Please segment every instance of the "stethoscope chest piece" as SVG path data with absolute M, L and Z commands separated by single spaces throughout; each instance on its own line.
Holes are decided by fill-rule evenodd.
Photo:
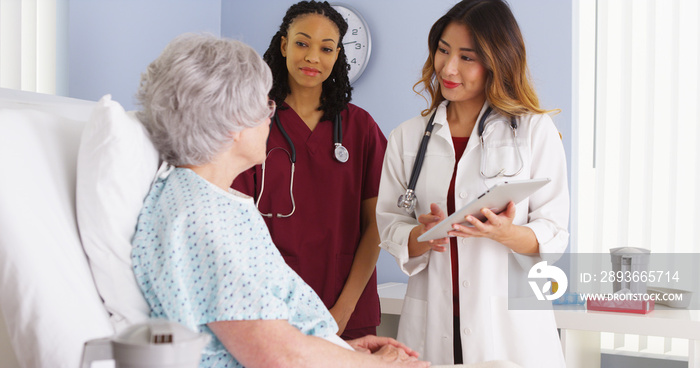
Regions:
M 333 136 L 334 148 L 334 156 L 337 161 L 341 163 L 347 162 L 349 158 L 349 153 L 347 149 L 342 145 L 342 119 L 339 113 L 334 118 Z
M 407 213 L 413 213 L 417 200 L 414 191 L 411 189 L 407 189 L 406 193 L 399 196 L 397 204 L 398 208 L 404 208 Z
M 335 143 L 334 154 L 335 159 L 340 162 L 343 163 L 347 162 L 349 158 L 349 153 L 347 149 L 340 143 Z

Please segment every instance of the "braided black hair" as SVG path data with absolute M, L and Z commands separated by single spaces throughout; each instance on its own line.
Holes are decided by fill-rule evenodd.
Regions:
M 273 37 L 268 48 L 262 57 L 269 66 L 273 76 L 273 84 L 269 97 L 276 102 L 277 106 L 281 106 L 285 99 L 291 92 L 288 81 L 288 72 L 285 59 L 282 55 L 280 46 L 282 36 L 287 37 L 287 33 L 291 24 L 297 17 L 308 14 L 320 14 L 332 21 L 338 28 L 340 36 L 339 43 L 340 50 L 332 71 L 328 78 L 323 82 L 319 110 L 324 112 L 322 120 L 329 120 L 346 108 L 351 99 L 352 88 L 349 81 L 348 74 L 349 66 L 342 41 L 348 27 L 347 23 L 343 18 L 327 1 L 319 2 L 313 0 L 297 2 L 288 9 L 278 31 Z

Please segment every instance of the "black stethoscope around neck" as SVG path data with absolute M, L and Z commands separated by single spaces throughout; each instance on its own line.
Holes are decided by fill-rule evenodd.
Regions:
M 414 211 L 417 200 L 415 189 L 425 156 L 434 125 L 434 120 L 437 110 L 437 108 L 431 116 L 425 129 L 416 158 L 413 165 L 407 189 L 405 193 L 399 196 L 397 203 L 398 208 L 404 208 L 409 214 Z M 496 175 L 488 176 L 485 174 L 483 169 L 486 149 L 484 141 L 484 132 L 487 118 L 493 109 L 489 106 L 480 119 L 478 125 L 478 134 L 482 151 L 482 157 L 480 171 L 481 176 L 488 179 L 501 176 L 508 177 L 512 177 L 518 175 L 521 171 L 524 165 L 520 148 L 517 144 L 517 123 L 514 116 L 511 117 L 509 125 L 511 129 L 513 140 L 513 144 L 517 147 L 517 151 L 520 162 L 520 168 L 512 174 L 506 174 L 504 168 L 499 171 Z
M 261 188 L 256 201 L 256 206 L 262 216 L 270 218 L 274 216 L 278 218 L 285 218 L 289 217 L 294 213 L 296 208 L 294 199 L 293 190 L 296 156 L 296 151 L 294 143 L 282 125 L 278 116 L 277 112 L 274 113 L 274 120 L 276 125 L 287 142 L 291 152 L 288 152 L 281 147 L 272 148 L 268 153 L 268 157 L 272 151 L 279 149 L 287 153 L 291 164 L 291 172 L 289 190 L 292 206 L 292 210 L 287 214 L 277 213 L 273 215 L 273 213 L 265 213 L 259 210 L 259 204 L 260 200 L 264 191 L 266 163 L 267 159 L 262 163 L 262 175 Z M 341 163 L 347 162 L 349 158 L 349 152 L 342 144 L 342 118 L 339 113 L 334 117 L 333 140 L 334 148 L 333 155 L 336 160 Z

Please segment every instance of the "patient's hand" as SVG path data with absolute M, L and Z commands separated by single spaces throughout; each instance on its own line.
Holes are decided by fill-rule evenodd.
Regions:
M 430 367 L 430 362 L 423 362 L 418 360 L 418 354 L 404 345 L 395 340 L 387 338 L 380 338 L 369 335 L 351 342 L 355 343 L 362 339 L 360 346 L 355 348 L 358 352 L 364 352 L 372 355 L 380 359 L 389 366 L 396 367 L 396 366 L 410 368 L 426 368 Z M 369 341 L 368 345 L 363 343 Z M 373 348 L 382 345 L 377 349 Z M 382 342 L 388 342 L 383 345 Z M 372 347 L 367 349 L 367 346 Z
M 413 357 L 418 357 L 418 353 L 409 348 L 405 345 L 391 338 L 385 337 L 381 337 L 370 335 L 368 335 L 361 338 L 347 341 L 347 343 L 357 351 L 371 353 L 377 353 L 383 346 L 390 346 L 403 351 L 407 355 Z
M 383 361 L 388 362 L 403 362 L 418 361 L 417 357 L 410 356 L 402 349 L 389 345 L 385 345 L 377 351 L 372 353 L 374 355 L 380 357 Z

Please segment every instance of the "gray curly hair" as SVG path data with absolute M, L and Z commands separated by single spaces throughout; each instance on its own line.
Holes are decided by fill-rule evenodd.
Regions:
M 231 144 L 230 133 L 259 125 L 269 115 L 268 94 L 273 82 L 270 69 L 253 48 L 239 41 L 203 34 L 184 34 L 171 41 L 158 58 L 151 63 L 142 75 L 139 89 L 136 96 L 142 109 L 136 115 L 147 130 L 154 145 L 163 159 L 175 166 L 205 164 Z

